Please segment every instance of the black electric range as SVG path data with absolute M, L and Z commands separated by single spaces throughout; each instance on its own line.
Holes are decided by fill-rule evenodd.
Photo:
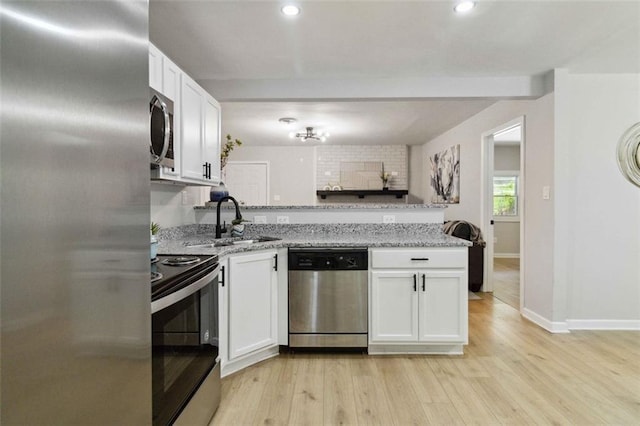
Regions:
M 169 294 L 179 290 L 207 275 L 217 267 L 218 263 L 218 255 L 159 255 L 151 262 L 151 300 L 154 301 Z

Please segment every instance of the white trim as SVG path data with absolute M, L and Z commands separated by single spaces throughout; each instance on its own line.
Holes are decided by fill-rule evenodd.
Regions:
M 530 321 L 544 329 L 552 333 L 569 333 L 569 329 L 566 322 L 555 322 L 551 321 L 532 311 L 524 307 L 521 311 L 522 316 L 526 319 Z
M 463 344 L 390 344 L 368 344 L 368 355 L 387 355 L 410 354 L 437 355 L 463 355 Z
M 514 223 L 521 222 L 520 218 L 517 216 L 494 216 L 494 222 Z
M 494 253 L 494 258 L 520 258 L 520 254 L 518 253 Z
M 575 319 L 570 319 L 566 321 L 570 330 L 633 330 L 637 331 L 640 330 L 640 320 L 617 320 Z
M 524 243 L 525 236 L 524 232 L 525 206 L 526 200 L 524 199 L 525 189 L 525 131 L 526 121 L 523 115 L 481 134 L 481 178 L 483 182 L 481 186 L 481 214 L 480 225 L 483 230 L 486 243 L 484 263 L 484 279 L 482 291 L 493 292 L 493 268 L 494 246 L 493 241 L 494 235 L 493 228 L 490 224 L 490 220 L 495 220 L 493 213 L 493 176 L 495 172 L 494 167 L 494 147 L 493 134 L 506 131 L 515 127 L 520 126 L 520 164 L 518 189 L 519 193 L 518 202 L 520 228 L 520 257 L 525 260 Z M 520 292 L 519 309 L 522 313 L 524 306 L 524 281 L 525 261 L 520 261 Z

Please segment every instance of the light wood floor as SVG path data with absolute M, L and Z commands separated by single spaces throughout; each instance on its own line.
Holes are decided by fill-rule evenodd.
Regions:
M 493 283 L 493 296 L 519 310 L 520 308 L 520 260 L 516 258 L 494 258 Z
M 480 293 L 483 299 L 469 302 L 470 344 L 465 348 L 465 356 L 382 356 L 319 354 L 303 354 L 283 355 L 248 368 L 222 380 L 222 403 L 211 425 L 311 425 L 366 424 L 389 425 L 468 424 L 490 425 L 497 424 L 601 424 L 640 425 L 640 332 L 612 332 L 578 331 L 567 334 L 551 334 L 523 319 L 515 309 L 485 293 Z

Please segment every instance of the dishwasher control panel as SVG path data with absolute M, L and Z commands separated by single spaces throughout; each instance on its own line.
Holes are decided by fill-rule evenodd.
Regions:
M 368 252 L 366 248 L 318 248 L 316 249 L 290 249 L 288 262 L 289 270 L 311 270 L 315 271 L 322 270 L 368 270 Z

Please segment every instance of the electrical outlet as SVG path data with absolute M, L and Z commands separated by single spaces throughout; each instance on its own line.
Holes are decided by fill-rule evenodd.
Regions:
M 277 216 L 277 223 L 280 224 L 288 224 L 289 222 L 289 216 Z
M 392 171 L 391 174 L 391 176 L 398 176 L 398 172 L 396 171 Z
M 181 190 L 182 201 L 182 205 L 190 205 L 189 194 L 187 190 L 183 190 L 182 192 Z
M 275 202 L 276 201 L 280 201 L 281 197 L 280 199 L 280 195 L 275 195 L 273 197 Z
M 498 240 L 498 238 L 496 237 L 493 238 L 493 243 L 496 244 L 497 244 Z
M 325 171 L 324 174 L 326 176 L 331 176 L 331 172 L 329 171 Z
M 542 189 L 542 199 L 545 200 L 549 200 L 550 198 L 550 187 L 548 186 L 543 186 Z
M 396 222 L 396 218 L 395 215 L 383 215 L 383 223 L 394 223 Z
M 257 224 L 266 224 L 267 222 L 267 217 L 265 216 L 254 216 L 254 223 Z

